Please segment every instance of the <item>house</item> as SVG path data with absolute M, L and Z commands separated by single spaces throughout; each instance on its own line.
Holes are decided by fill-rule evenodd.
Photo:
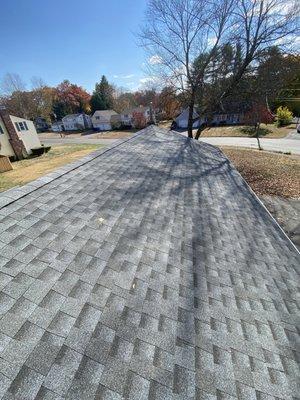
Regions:
M 243 123 L 244 115 L 244 113 L 238 113 L 240 112 L 235 113 L 231 113 L 230 112 L 226 113 L 216 113 L 213 117 L 212 124 L 217 125 L 234 125 L 238 124 Z
M 91 117 L 88 115 L 83 113 L 79 113 L 77 114 L 69 114 L 62 118 L 62 122 L 65 130 L 68 131 L 79 130 L 83 130 L 92 128 L 92 124 Z
M 150 118 L 155 119 L 154 111 L 151 117 L 151 108 L 147 106 L 140 106 L 138 107 L 137 107 L 126 110 L 121 114 L 120 113 L 121 119 L 121 123 L 123 126 L 127 126 L 134 127 L 135 123 L 134 122 L 134 116 L 135 114 L 139 114 L 146 119 L 145 120 L 146 124 L 148 124 L 151 120 L 152 119 Z
M 177 127 L 178 128 L 182 129 L 186 129 L 188 126 L 189 108 L 186 108 L 177 116 L 175 120 Z M 200 117 L 196 110 L 194 108 L 193 113 L 193 120 L 195 120 L 195 122 L 193 124 L 193 128 L 198 128 L 200 125 L 200 119 L 197 119 Z
M 54 122 L 53 122 L 51 126 L 51 130 L 54 132 L 61 132 L 65 130 L 64 126 L 62 121 L 56 121 Z
M 45 118 L 39 117 L 37 117 L 34 121 L 34 122 L 37 132 L 43 132 L 48 130 L 49 128 L 49 126 Z
M 111 130 L 112 128 L 112 117 L 117 118 L 115 117 L 119 115 L 113 110 L 99 110 L 95 111 L 92 117 L 92 124 L 94 129 L 97 130 L 102 131 Z
M 218 126 L 219 125 L 234 125 L 243 123 L 244 113 L 239 111 L 234 112 L 228 111 L 219 111 L 214 114 L 210 123 L 212 125 Z M 177 128 L 184 129 L 188 128 L 188 123 L 189 109 L 187 108 L 176 117 L 175 121 Z M 194 122 L 192 127 L 196 129 L 202 125 L 208 122 L 208 117 L 201 117 L 194 108 L 193 117 Z
M 35 148 L 41 147 L 41 143 L 38 136 L 36 129 L 33 122 L 29 120 L 22 118 L 10 115 L 4 108 L 0 108 L 0 155 L 6 156 L 18 159 L 22 159 L 27 157 L 28 155 L 32 153 L 32 149 Z

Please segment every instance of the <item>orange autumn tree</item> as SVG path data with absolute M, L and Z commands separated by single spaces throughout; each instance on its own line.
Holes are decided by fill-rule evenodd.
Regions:
M 81 87 L 71 83 L 67 80 L 65 80 L 55 88 L 55 95 L 53 105 L 53 110 L 57 118 L 60 119 L 64 116 L 68 114 L 83 113 L 90 113 L 90 100 L 91 96 L 86 90 Z

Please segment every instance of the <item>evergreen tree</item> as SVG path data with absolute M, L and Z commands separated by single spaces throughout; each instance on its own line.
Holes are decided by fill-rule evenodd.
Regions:
M 91 105 L 92 112 L 95 112 L 97 110 L 103 110 L 112 109 L 114 104 L 114 100 L 113 95 L 114 90 L 113 86 L 109 84 L 105 76 L 103 75 L 101 79 L 100 83 L 96 83 L 94 92 L 93 92 L 90 103 Z

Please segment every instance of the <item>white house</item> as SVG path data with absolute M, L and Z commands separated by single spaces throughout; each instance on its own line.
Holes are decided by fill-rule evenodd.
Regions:
M 127 126 L 134 126 L 134 114 L 138 114 L 139 113 L 143 115 L 145 117 L 146 123 L 149 123 L 151 118 L 151 112 L 150 107 L 140 106 L 124 111 L 121 115 L 120 113 L 121 121 L 122 125 Z
M 94 129 L 102 131 L 109 130 L 113 129 L 112 128 L 112 116 L 114 120 L 114 118 L 117 118 L 113 116 L 118 116 L 118 114 L 113 110 L 99 110 L 95 111 L 92 117 L 92 124 Z
M 62 118 L 62 122 L 65 130 L 67 131 L 88 129 L 92 127 L 91 117 L 89 115 L 82 113 L 78 113 L 80 114 L 69 114 Z
M 215 114 L 212 122 L 217 125 L 234 125 L 238 124 L 243 123 L 244 117 L 244 113 L 218 113 L 220 114 Z
M 19 159 L 23 158 L 32 153 L 32 149 L 36 148 L 41 147 L 41 143 L 38 136 L 36 129 L 33 122 L 24 118 L 20 118 L 15 116 L 9 115 L 5 109 L 0 109 L 0 155 L 11 157 Z
M 64 126 L 62 121 L 56 121 L 54 122 L 53 122 L 51 126 L 51 130 L 54 132 L 61 132 L 65 130 Z
M 175 120 L 177 127 L 181 129 L 186 129 L 188 126 L 189 109 L 187 108 L 181 112 L 182 113 L 178 115 Z M 198 119 L 193 123 L 193 128 L 198 128 L 200 125 L 200 120 Z M 193 115 L 193 119 L 194 119 L 199 118 L 199 114 L 197 113 L 195 109 L 194 108 Z
M 244 114 L 242 113 L 216 113 L 212 119 L 211 124 L 216 125 L 233 125 L 238 124 L 243 122 Z M 184 110 L 180 113 L 175 120 L 177 127 L 181 129 L 186 129 L 188 126 L 188 122 L 189 110 L 188 108 Z M 193 128 L 197 129 L 201 125 L 207 122 L 207 117 L 200 117 L 194 108 L 193 116 L 193 120 L 195 120 L 193 124 Z

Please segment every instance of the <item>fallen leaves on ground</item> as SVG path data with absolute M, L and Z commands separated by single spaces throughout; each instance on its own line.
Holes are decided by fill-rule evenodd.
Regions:
M 233 147 L 222 146 L 221 149 L 231 161 L 254 191 L 259 195 L 273 195 L 291 198 L 300 198 L 300 156 L 285 155 L 262 151 L 254 150 L 231 148 Z

